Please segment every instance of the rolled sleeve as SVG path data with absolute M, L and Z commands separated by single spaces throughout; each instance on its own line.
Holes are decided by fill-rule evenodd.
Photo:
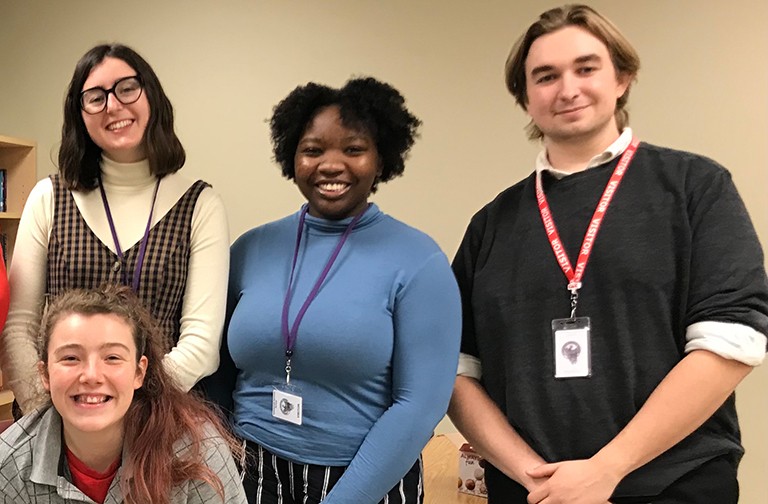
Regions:
M 685 352 L 688 353 L 695 350 L 707 350 L 724 358 L 734 360 L 754 367 L 760 365 L 764 359 L 768 340 L 765 335 L 748 326 L 742 324 L 712 321 L 704 321 L 688 325 L 686 332 L 686 339 Z
M 460 353 L 457 374 L 459 376 L 465 376 L 473 378 L 479 381 L 482 376 L 482 366 L 479 358 L 469 354 L 464 353 Z

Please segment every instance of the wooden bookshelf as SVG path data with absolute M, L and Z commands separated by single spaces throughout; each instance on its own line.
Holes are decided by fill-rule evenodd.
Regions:
M 0 424 L 4 421 L 12 420 L 12 406 L 14 399 L 13 393 L 9 390 L 0 390 Z M 0 427 L 0 432 L 2 431 L 2 427 Z
M 10 263 L 19 222 L 24 205 L 29 194 L 36 182 L 36 144 L 31 141 L 0 135 L 0 169 L 6 169 L 6 212 L 0 212 L 0 232 L 7 235 L 6 266 Z

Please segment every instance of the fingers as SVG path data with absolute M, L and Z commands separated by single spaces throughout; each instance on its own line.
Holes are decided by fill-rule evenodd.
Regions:
M 548 497 L 549 492 L 547 488 L 541 486 L 528 494 L 527 499 L 528 504 L 537 504 L 541 502 Z

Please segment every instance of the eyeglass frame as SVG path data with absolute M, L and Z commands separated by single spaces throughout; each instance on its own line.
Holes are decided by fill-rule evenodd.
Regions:
M 140 75 L 136 74 L 137 75 L 128 76 L 118 79 L 111 88 L 107 89 L 100 86 L 96 86 L 82 91 L 79 96 L 79 101 L 81 110 L 90 115 L 95 115 L 101 113 L 106 109 L 108 104 L 109 94 L 113 95 L 117 101 L 124 105 L 128 105 L 137 102 L 142 95 L 144 90 L 144 84 Z M 139 84 L 139 88 L 140 90 L 135 100 L 127 102 L 122 101 L 116 92 L 117 87 L 123 82 L 130 79 L 135 79 Z M 104 93 L 105 98 L 103 107 L 98 112 L 90 112 L 86 110 L 83 102 L 84 94 L 98 89 Z

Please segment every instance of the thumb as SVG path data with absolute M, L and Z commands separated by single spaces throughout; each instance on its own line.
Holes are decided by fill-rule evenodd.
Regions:
M 526 470 L 526 474 L 530 477 L 535 478 L 541 478 L 550 477 L 557 469 L 560 465 L 560 463 L 552 463 L 548 464 L 543 464 L 531 469 Z

